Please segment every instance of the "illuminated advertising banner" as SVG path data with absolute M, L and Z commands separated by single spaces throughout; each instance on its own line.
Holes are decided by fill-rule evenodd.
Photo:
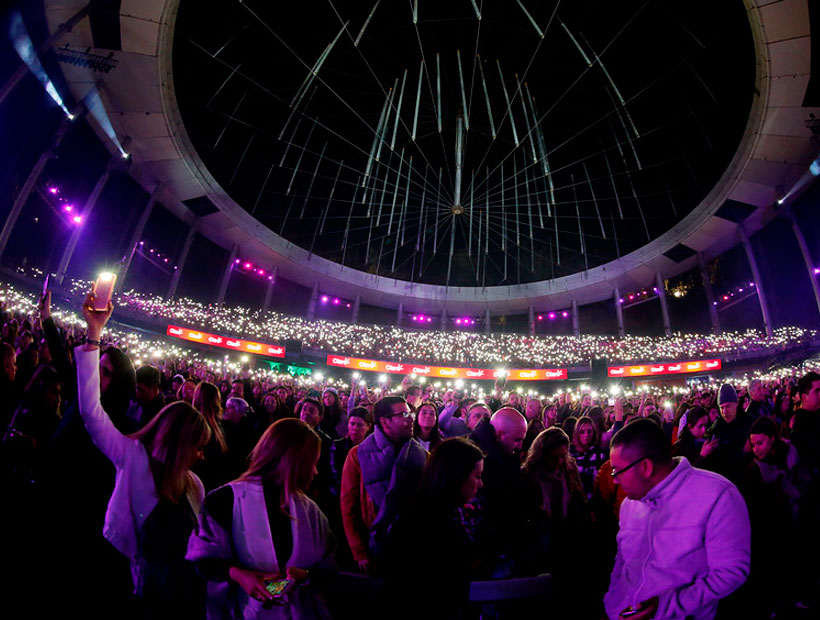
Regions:
M 492 369 L 445 367 L 422 364 L 372 360 L 334 354 L 329 354 L 327 358 L 327 365 L 373 372 L 401 374 L 415 374 L 421 376 L 451 379 L 467 379 L 492 380 L 500 376 L 500 371 Z M 567 378 L 567 369 L 513 369 L 506 371 L 508 380 L 554 380 Z
M 676 374 L 721 370 L 721 359 L 714 359 L 712 360 L 706 360 L 648 364 L 629 366 L 618 366 L 608 367 L 608 377 L 621 378 Z
M 285 357 L 285 347 L 228 337 L 171 325 L 167 325 L 167 335 L 184 340 L 246 353 L 276 357 Z

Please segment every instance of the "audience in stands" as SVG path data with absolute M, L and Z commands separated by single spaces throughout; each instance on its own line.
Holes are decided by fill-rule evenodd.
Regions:
M 383 594 L 360 600 L 362 606 L 402 600 L 397 616 L 468 617 L 481 612 L 467 604 L 471 580 L 530 576 L 548 570 L 555 578 L 551 610 L 559 617 L 613 617 L 633 607 L 632 617 L 712 617 L 721 598 L 725 616 L 770 616 L 817 608 L 820 501 L 820 375 L 813 372 L 732 380 L 721 387 L 659 385 L 612 399 L 590 386 L 546 396 L 497 381 L 492 392 L 405 376 L 400 385 L 355 379 L 348 386 L 329 377 L 295 379 L 242 364 L 210 360 L 200 353 L 106 326 L 111 311 L 92 311 L 90 296 L 82 309 L 88 328 L 55 309 L 47 293 L 37 304 L 6 291 L 0 348 L 0 472 L 12 506 L 20 506 L 19 517 L 57 513 L 47 500 L 79 493 L 60 489 L 74 454 L 86 463 L 91 439 L 117 470 L 108 485 L 95 483 L 80 509 L 99 513 L 93 539 L 106 539 L 129 561 L 137 603 L 122 612 L 125 616 L 202 618 L 220 613 L 229 617 L 330 617 L 320 592 L 333 586 L 335 564 L 367 574 Z M 736 346 L 783 347 L 806 336 L 792 333 L 775 343 L 758 336 L 662 340 L 655 355 L 681 359 L 696 351 L 717 355 Z M 580 338 L 581 343 L 565 344 L 564 360 L 584 349 L 629 360 L 646 342 Z M 452 363 L 467 355 L 490 363 L 483 335 L 459 333 L 438 355 Z M 89 554 L 110 597 L 123 578 L 114 561 L 88 541 Z M 408 332 L 386 329 L 367 354 L 389 357 Z M 403 349 L 411 356 L 441 341 L 441 334 L 428 332 Z M 275 314 L 260 322 L 246 318 L 237 325 L 260 336 Z M 342 343 L 319 322 L 312 343 Z M 495 351 L 517 350 L 516 335 L 496 341 Z M 549 338 L 531 340 L 531 353 L 554 350 Z M 3 515 L 14 531 L 38 531 L 16 522 L 14 508 Z M 208 309 L 199 316 L 222 325 L 220 312 Z M 78 548 L 84 540 L 79 520 L 63 516 L 78 531 Z M 746 504 L 751 525 L 751 565 L 748 556 Z M 421 579 L 418 595 L 407 596 L 407 585 Z M 274 600 L 269 588 L 285 587 L 285 595 Z M 56 534 L 42 527 L 42 546 Z M 288 321 L 282 330 L 311 324 Z

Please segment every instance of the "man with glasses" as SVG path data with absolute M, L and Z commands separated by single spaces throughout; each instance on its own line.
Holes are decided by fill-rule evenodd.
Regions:
M 384 536 L 391 525 L 412 499 L 427 458 L 427 452 L 412 435 L 414 415 L 405 399 L 397 396 L 387 396 L 376 402 L 373 408 L 375 431 L 349 452 L 343 468 L 341 488 L 341 512 L 346 536 L 355 560 L 362 572 L 373 572 L 372 560 L 379 552 Z
M 717 474 L 692 467 L 684 457 L 672 458 L 669 443 L 663 430 L 651 419 L 638 419 L 621 429 L 612 439 L 610 451 L 612 476 L 628 495 L 620 509 L 620 530 L 617 537 L 618 549 L 609 589 L 604 599 L 607 616 L 612 619 L 684 618 L 707 619 L 716 616 L 718 602 L 741 586 L 748 576 L 750 556 L 750 525 L 745 503 L 737 489 L 729 480 Z

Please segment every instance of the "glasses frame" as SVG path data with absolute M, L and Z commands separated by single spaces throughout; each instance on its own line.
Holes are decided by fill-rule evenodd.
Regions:
M 401 416 L 406 419 L 410 419 L 415 420 L 416 416 L 415 412 L 409 410 L 404 412 L 398 413 L 393 413 L 389 415 L 383 417 L 388 419 L 393 418 L 397 416 Z
M 613 479 L 639 464 L 641 462 L 654 456 L 653 454 L 649 454 L 642 457 L 634 461 L 628 465 L 620 469 L 612 468 L 611 472 L 611 476 Z

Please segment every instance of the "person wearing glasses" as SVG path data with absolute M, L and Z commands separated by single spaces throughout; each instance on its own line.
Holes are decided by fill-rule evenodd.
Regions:
M 617 536 L 618 549 L 609 588 L 603 602 L 610 619 L 684 618 L 707 619 L 715 617 L 719 601 L 738 589 L 748 578 L 750 561 L 750 526 L 746 505 L 737 488 L 727 479 L 712 472 L 693 468 L 684 457 L 672 457 L 669 443 L 663 430 L 650 419 L 640 419 L 626 426 L 613 437 L 610 450 L 612 470 L 611 475 L 628 495 L 620 510 L 620 530 Z
M 396 396 L 387 396 L 376 402 L 373 408 L 374 432 L 350 450 L 343 466 L 340 503 L 345 533 L 355 561 L 362 572 L 373 572 L 372 560 L 379 552 L 387 530 L 411 500 L 420 481 L 428 453 L 413 436 L 414 415 L 404 398 Z

